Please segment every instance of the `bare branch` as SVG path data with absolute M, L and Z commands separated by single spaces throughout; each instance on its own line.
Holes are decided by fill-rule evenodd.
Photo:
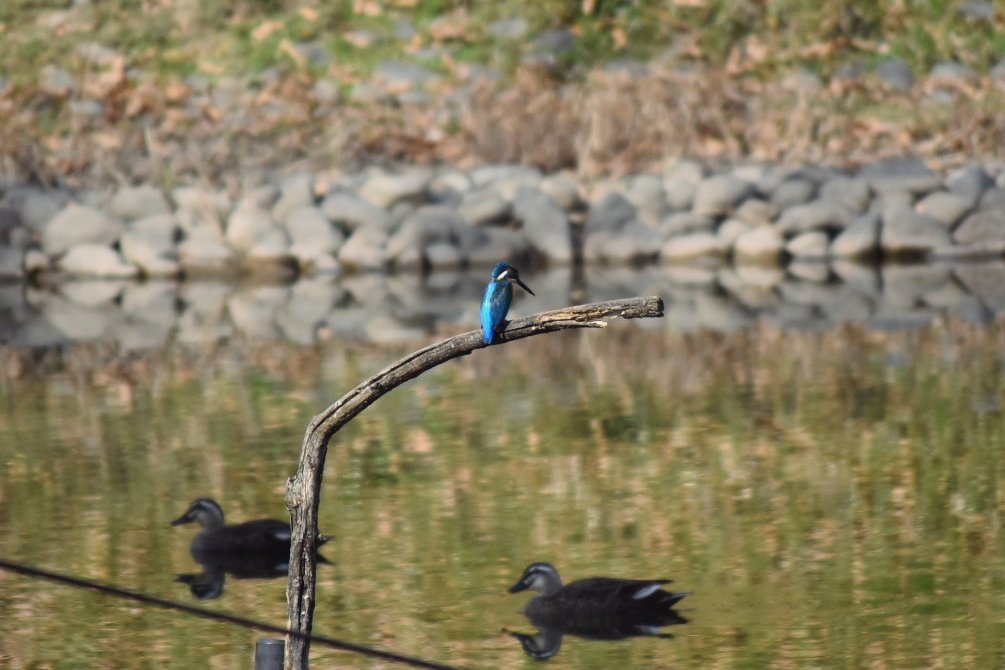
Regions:
M 309 636 L 312 629 L 315 594 L 318 508 L 328 442 L 338 430 L 384 394 L 422 373 L 447 361 L 486 347 L 480 331 L 471 331 L 426 347 L 404 357 L 354 388 L 310 421 L 305 434 L 297 473 L 288 480 L 286 503 L 291 514 L 292 530 L 288 588 L 288 628 Z M 540 334 L 573 328 L 604 328 L 608 324 L 602 319 L 663 317 L 663 303 L 659 297 L 638 297 L 569 307 L 512 320 L 497 339 L 501 344 Z M 289 636 L 286 640 L 285 670 L 307 669 L 309 639 Z

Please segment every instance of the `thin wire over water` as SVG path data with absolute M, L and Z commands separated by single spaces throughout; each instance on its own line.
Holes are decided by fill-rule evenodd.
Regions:
M 382 659 L 397 663 L 436 670 L 462 670 L 461 668 L 366 646 L 325 636 L 307 635 L 271 624 L 225 613 L 218 612 L 86 579 L 53 572 L 0 558 L 0 568 L 29 577 L 42 579 L 73 587 L 93 590 L 113 596 L 184 613 L 194 616 L 228 623 L 246 628 L 282 635 L 290 635 L 319 644 L 348 652 Z

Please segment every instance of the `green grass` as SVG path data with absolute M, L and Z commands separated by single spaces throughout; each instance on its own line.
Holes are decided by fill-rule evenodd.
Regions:
M 990 23 L 969 21 L 960 12 L 961 0 L 910 0 L 900 3 L 876 3 L 865 0 L 836 2 L 711 0 L 692 6 L 647 0 L 626 3 L 598 0 L 590 14 L 584 13 L 582 0 L 463 2 L 459 0 L 425 0 L 410 8 L 383 2 L 374 6 L 385 8 L 376 16 L 355 14 L 350 0 L 318 4 L 312 11 L 282 0 L 234 3 L 211 0 L 190 11 L 174 0 L 164 0 L 152 11 L 143 11 L 139 2 L 122 0 L 75 8 L 70 2 L 47 6 L 21 0 L 11 0 L 0 7 L 0 22 L 3 26 L 0 59 L 13 73 L 31 72 L 38 63 L 68 64 L 77 45 L 92 40 L 125 53 L 130 62 L 165 76 L 194 71 L 204 58 L 228 75 L 255 73 L 276 65 L 289 65 L 289 59 L 278 46 L 283 39 L 295 42 L 319 40 L 331 47 L 338 62 L 365 74 L 382 58 L 409 58 L 408 47 L 393 36 L 395 23 L 403 19 L 415 25 L 421 46 L 438 44 L 430 28 L 441 17 L 466 14 L 469 30 L 442 46 L 459 61 L 516 67 L 520 50 L 544 29 L 569 28 L 579 36 L 577 47 L 561 64 L 570 68 L 594 65 L 613 58 L 657 56 L 682 37 L 696 41 L 702 58 L 713 64 L 725 63 L 734 49 L 754 39 L 766 48 L 761 67 L 768 72 L 795 65 L 826 71 L 847 60 L 899 55 L 921 72 L 941 60 L 958 60 L 982 69 L 991 66 L 1005 49 L 1005 36 Z M 485 29 L 494 19 L 524 17 L 530 28 L 526 40 L 502 44 L 488 37 Z M 347 31 L 367 29 L 386 36 L 373 47 L 361 50 L 343 41 Z M 273 21 L 280 27 L 264 39 L 253 38 L 255 29 Z M 822 53 L 813 49 L 834 41 L 835 50 Z

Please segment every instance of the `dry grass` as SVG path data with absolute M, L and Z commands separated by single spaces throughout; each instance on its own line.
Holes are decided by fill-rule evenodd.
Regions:
M 448 89 L 436 92 L 427 106 L 406 106 L 384 103 L 321 102 L 314 97 L 309 79 L 289 75 L 249 95 L 247 103 L 227 109 L 204 105 L 195 119 L 183 91 L 169 95 L 125 82 L 116 88 L 109 115 L 83 123 L 61 110 L 67 101 L 47 101 L 42 109 L 37 96 L 0 98 L 0 111 L 8 121 L 0 127 L 0 164 L 7 175 L 48 183 L 61 182 L 76 186 L 98 182 L 151 181 L 167 185 L 192 179 L 233 186 L 291 164 L 320 168 L 355 169 L 365 164 L 403 162 L 464 166 L 487 163 L 522 163 L 550 171 L 569 168 L 587 179 L 658 170 L 677 157 L 690 157 L 716 164 L 740 160 L 856 165 L 882 156 L 912 153 L 944 166 L 1000 158 L 1005 141 L 1005 118 L 996 112 L 1005 102 L 1002 87 L 985 78 L 950 104 L 937 102 L 921 86 L 916 94 L 891 94 L 872 81 L 836 84 L 815 92 L 798 91 L 705 66 L 653 66 L 643 75 L 599 69 L 576 81 L 560 83 L 540 69 L 524 68 L 508 83 L 479 83 L 462 95 Z M 57 119 L 40 123 L 40 114 L 55 114 Z

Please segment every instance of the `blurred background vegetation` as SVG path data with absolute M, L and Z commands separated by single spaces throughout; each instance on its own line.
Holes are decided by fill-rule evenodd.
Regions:
M 998 154 L 1005 132 L 1001 114 L 1005 68 L 1005 14 L 992 0 L 847 0 L 838 2 L 707 0 L 583 0 L 503 1 L 387 0 L 198 2 L 190 0 L 36 2 L 11 0 L 0 5 L 0 112 L 8 121 L 0 131 L 0 163 L 8 172 L 51 183 L 77 174 L 170 183 L 181 175 L 196 174 L 214 180 L 257 153 L 274 167 L 308 155 L 324 166 L 356 167 L 378 161 L 462 163 L 519 162 L 546 170 L 571 169 L 590 177 L 654 170 L 669 157 L 851 164 L 911 152 L 947 166 Z M 892 80 L 879 66 L 897 60 Z
M 957 60 L 979 69 L 991 67 L 1005 54 L 1005 33 L 992 3 L 952 0 L 922 0 L 809 2 L 805 0 L 638 0 L 620 3 L 601 0 L 508 0 L 494 1 L 426 0 L 343 0 L 328 2 L 149 0 L 115 0 L 96 2 L 42 2 L 10 0 L 0 5 L 0 52 L 8 77 L 29 77 L 39 63 L 72 60 L 76 44 L 90 40 L 129 54 L 132 63 L 165 75 L 212 71 L 240 74 L 259 71 L 291 59 L 282 43 L 321 40 L 345 65 L 363 74 L 380 58 L 406 56 L 423 44 L 452 43 L 451 58 L 470 63 L 518 63 L 513 51 L 521 46 L 494 36 L 489 28 L 494 21 L 523 18 L 528 36 L 565 28 L 577 35 L 575 47 L 562 62 L 568 72 L 619 58 L 653 59 L 683 41 L 690 57 L 724 66 L 737 49 L 747 48 L 763 74 L 795 64 L 825 73 L 856 57 L 868 62 L 887 55 L 900 56 L 922 71 L 943 60 Z M 86 8 L 87 20 L 75 23 L 53 13 Z M 407 41 L 392 39 L 404 20 L 415 30 Z M 353 35 L 360 30 L 373 32 L 372 44 Z

